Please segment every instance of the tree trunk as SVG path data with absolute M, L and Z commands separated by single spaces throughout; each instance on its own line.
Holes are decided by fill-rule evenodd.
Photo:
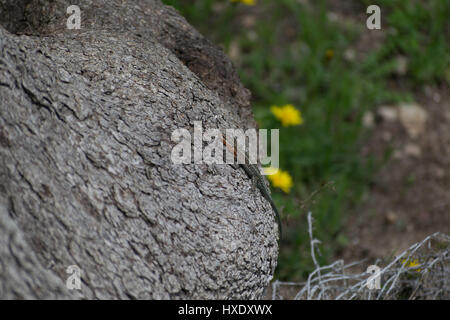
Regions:
M 202 121 L 204 128 L 246 128 L 255 126 L 249 103 L 250 96 L 227 57 L 189 25 L 174 9 L 151 0 L 41 1 L 0 0 L 0 299 L 89 298 L 109 299 L 260 298 L 272 277 L 277 261 L 277 231 L 270 205 L 259 193 L 252 192 L 251 183 L 244 173 L 229 166 L 200 164 L 176 165 L 169 159 L 175 142 L 171 141 L 171 133 L 178 128 L 193 129 L 193 121 Z M 81 10 L 81 30 L 68 30 L 66 8 L 77 3 Z M 81 290 L 70 290 L 66 287 L 67 267 L 75 265 L 81 269 Z M 256 225 L 257 233 L 251 233 L 252 225 Z

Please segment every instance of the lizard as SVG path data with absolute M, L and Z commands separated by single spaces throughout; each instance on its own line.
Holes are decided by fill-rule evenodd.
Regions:
M 280 216 L 276 206 L 271 196 L 270 191 L 266 184 L 257 164 L 251 164 L 246 154 L 244 154 L 245 163 L 239 163 L 239 165 L 244 171 L 247 175 L 252 181 L 252 184 L 257 186 L 264 198 L 270 203 L 271 207 L 275 213 L 278 225 L 279 235 L 279 239 L 281 239 L 282 233 L 282 229 Z M 234 154 L 235 159 L 237 159 L 238 150 L 234 148 L 234 144 L 228 143 L 222 135 L 222 141 L 225 147 L 229 150 Z

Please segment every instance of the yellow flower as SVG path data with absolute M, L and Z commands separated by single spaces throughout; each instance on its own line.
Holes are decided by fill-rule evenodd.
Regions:
M 334 51 L 332 49 L 328 49 L 327 51 L 326 49 L 325 55 L 328 60 L 331 60 L 334 56 Z
M 281 106 L 272 106 L 270 109 L 271 111 L 277 119 L 279 119 L 284 127 L 290 126 L 299 125 L 303 123 L 303 119 L 300 111 L 295 108 L 292 104 L 286 104 L 286 105 L 279 107 Z
M 416 267 L 420 265 L 419 261 L 416 259 L 412 260 L 404 259 L 402 261 L 402 265 L 407 268 L 412 268 Z M 419 272 L 423 269 L 418 268 L 414 270 L 417 272 Z
M 231 0 L 231 2 L 235 3 L 240 2 L 247 5 L 254 5 L 256 1 L 257 0 Z
M 285 193 L 289 193 L 289 192 L 293 185 L 292 177 L 290 176 L 288 172 L 277 169 L 270 167 L 266 168 L 263 169 L 268 176 L 269 181 L 271 182 L 273 186 L 282 189 Z

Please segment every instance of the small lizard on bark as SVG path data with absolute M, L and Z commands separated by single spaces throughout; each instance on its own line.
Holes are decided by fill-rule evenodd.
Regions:
M 239 166 L 244 170 L 248 177 L 252 180 L 252 184 L 257 186 L 263 196 L 270 204 L 272 208 L 275 213 L 277 220 L 279 232 L 279 238 L 281 241 L 282 230 L 281 221 L 279 213 L 274 203 L 269 190 L 265 183 L 263 176 L 260 172 L 259 168 L 257 164 L 251 164 L 246 154 L 244 153 L 245 163 L 239 163 Z M 234 155 L 235 161 L 237 158 L 237 154 L 241 152 L 234 148 L 234 144 L 228 143 L 222 135 L 222 140 L 227 149 L 231 151 Z

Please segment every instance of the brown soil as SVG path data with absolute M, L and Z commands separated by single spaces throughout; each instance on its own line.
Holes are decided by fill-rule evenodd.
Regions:
M 392 150 L 392 156 L 378 173 L 367 199 L 360 209 L 352 215 L 346 224 L 348 227 L 346 233 L 351 243 L 339 256 L 347 261 L 365 258 L 384 258 L 399 253 L 414 243 L 435 232 L 450 233 L 450 90 L 444 87 L 438 88 L 426 87 L 415 94 L 415 100 L 427 113 L 426 127 L 423 132 L 414 138 L 409 135 L 399 120 L 380 120 L 375 125 L 371 136 L 367 142 L 364 152 L 381 158 L 388 149 Z
M 450 234 L 450 88 L 444 84 L 440 87 L 427 87 L 411 90 L 408 86 L 408 79 L 401 74 L 392 86 L 394 90 L 406 90 L 414 92 L 414 100 L 426 113 L 425 127 L 417 136 L 411 135 L 398 117 L 389 120 L 374 111 L 374 121 L 371 133 L 364 145 L 362 157 L 373 156 L 382 160 L 390 151 L 391 155 L 379 171 L 363 203 L 347 220 L 344 234 L 349 240 L 349 245 L 336 254 L 333 260 L 344 259 L 345 263 L 367 259 L 367 266 L 379 259 L 384 262 L 432 233 L 439 232 Z M 358 1 L 347 1 L 344 8 L 342 0 L 328 0 L 331 18 L 344 23 L 363 24 L 366 18 L 365 10 Z M 386 30 L 372 31 L 365 29 L 353 48 L 356 59 L 363 59 L 367 53 L 377 49 L 384 41 Z M 298 291 L 298 287 L 282 287 L 280 293 L 286 299 L 292 299 Z M 266 298 L 271 299 L 271 287 L 266 291 Z
M 416 137 L 412 137 L 398 119 L 389 121 L 380 116 L 375 116 L 375 122 L 371 135 L 365 145 L 363 155 L 372 155 L 381 160 L 390 150 L 393 154 L 379 172 L 364 204 L 353 213 L 346 223 L 347 228 L 344 233 L 349 239 L 349 245 L 335 256 L 348 262 L 368 258 L 373 261 L 377 259 L 385 259 L 400 252 L 434 232 L 450 233 L 450 88 L 444 84 L 440 87 L 425 87 L 414 91 L 414 101 L 428 114 L 424 130 Z M 357 25 L 365 25 L 366 14 L 365 9 L 359 1 L 346 1 L 346 7 L 341 0 L 328 0 L 330 13 L 338 21 L 349 21 Z M 380 30 L 369 30 L 363 28 L 354 48 L 356 59 L 361 59 L 368 53 L 380 47 L 388 31 L 385 27 Z M 408 86 L 408 78 L 403 74 L 393 81 L 392 89 L 413 91 Z

